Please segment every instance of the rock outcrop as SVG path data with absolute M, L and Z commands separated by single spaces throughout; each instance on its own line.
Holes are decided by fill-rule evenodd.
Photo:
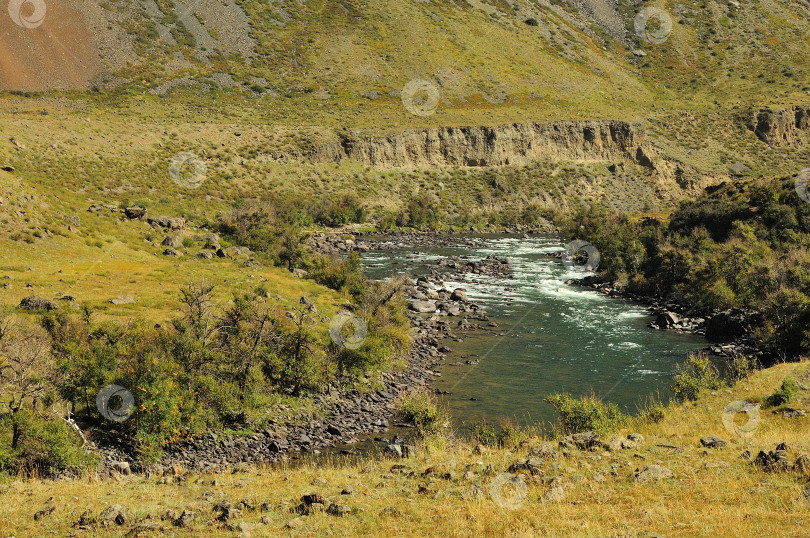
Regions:
M 653 170 L 660 159 L 656 150 L 646 139 L 646 135 L 639 125 L 620 121 L 562 121 L 546 122 L 516 123 L 491 127 L 439 127 L 401 133 L 382 137 L 359 137 L 339 132 L 337 142 L 318 147 L 302 153 L 274 153 L 274 158 L 281 160 L 305 158 L 316 162 L 351 160 L 379 168 L 434 166 L 456 166 L 485 167 L 526 164 L 534 160 L 548 159 L 570 161 L 615 161 L 632 162 Z
M 765 109 L 753 114 L 748 126 L 762 141 L 772 146 L 787 146 L 796 145 L 800 140 L 799 131 L 810 130 L 810 105 L 798 105 L 781 109 Z

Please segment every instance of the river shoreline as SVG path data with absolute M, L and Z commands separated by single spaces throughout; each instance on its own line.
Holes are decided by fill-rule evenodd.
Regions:
M 124 442 L 125 436 L 111 432 L 99 441 L 96 451 L 101 457 L 100 471 L 113 474 L 123 469 L 152 474 L 172 474 L 174 468 L 182 468 L 202 472 L 219 472 L 249 464 L 275 464 L 325 450 L 332 450 L 357 444 L 365 436 L 380 434 L 376 439 L 382 449 L 396 455 L 406 456 L 415 449 L 411 440 L 397 436 L 392 439 L 382 436 L 394 426 L 406 427 L 410 425 L 394 423 L 396 402 L 404 395 L 415 390 L 430 390 L 430 384 L 439 374 L 435 370 L 450 350 L 443 341 L 457 339 L 443 316 L 460 316 L 456 329 L 468 333 L 493 331 L 485 310 L 466 299 L 462 290 L 443 290 L 440 283 L 423 278 L 410 282 L 408 289 L 411 348 L 405 369 L 400 373 L 390 372 L 382 374 L 379 380 L 380 389 L 361 394 L 354 390 L 341 392 L 338 382 L 333 383 L 327 390 L 312 397 L 313 403 L 328 412 L 325 419 L 304 424 L 280 424 L 271 420 L 268 426 L 249 435 L 209 432 L 170 444 L 164 450 L 164 456 L 158 464 L 147 467 L 139 466 L 133 447 Z M 328 234 L 327 249 L 315 248 L 317 252 L 345 255 L 352 251 L 364 252 L 394 248 L 404 242 L 414 246 L 454 245 L 474 248 L 483 246 L 488 239 L 478 236 L 461 236 L 445 234 L 409 234 L 365 235 L 370 240 L 360 242 L 346 241 L 341 234 Z M 482 274 L 504 274 L 507 260 L 486 259 L 478 261 L 467 261 L 458 266 Z M 440 302 L 438 308 L 427 315 L 412 306 L 421 299 L 430 300 L 425 291 Z M 349 456 L 355 451 L 345 447 L 340 453 Z M 431 279 L 439 281 L 439 275 L 434 271 Z

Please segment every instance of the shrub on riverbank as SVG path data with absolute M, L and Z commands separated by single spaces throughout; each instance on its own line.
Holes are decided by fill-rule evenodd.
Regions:
M 402 420 L 415 426 L 421 435 L 430 435 L 438 433 L 447 426 L 448 422 L 447 414 L 445 410 L 441 408 L 435 398 L 425 390 L 410 393 L 405 396 L 399 401 L 397 406 L 399 415 Z
M 684 400 L 696 400 L 700 391 L 704 389 L 715 390 L 723 385 L 717 370 L 706 355 L 699 354 L 690 356 L 684 364 L 678 366 L 673 390 L 677 396 Z
M 577 398 L 565 393 L 548 395 L 544 400 L 553 405 L 559 414 L 559 428 L 563 434 L 569 434 L 593 431 L 604 434 L 614 431 L 619 428 L 626 422 L 627 418 L 614 403 L 605 402 L 593 395 Z
M 474 439 L 479 443 L 487 447 L 510 448 L 518 444 L 523 438 L 527 437 L 526 431 L 509 423 L 504 423 L 497 427 L 486 424 L 480 424 L 473 426 L 472 430 Z
M 350 350 L 334 342 L 328 330 L 330 318 L 317 317 L 317 310 L 311 301 L 286 309 L 270 304 L 260 291 L 235 295 L 229 304 L 219 306 L 214 299 L 214 286 L 201 282 L 181 289 L 181 315 L 164 327 L 138 322 L 121 323 L 95 322 L 89 310 L 80 315 L 57 310 L 42 317 L 39 324 L 13 325 L 0 318 L 0 395 L 4 403 L 12 399 L 6 410 L 0 407 L 0 442 L 8 436 L 11 450 L 0 453 L 0 465 L 6 470 L 45 468 L 61 469 L 78 464 L 77 453 L 65 442 L 71 432 L 49 410 L 68 408 L 91 431 L 105 423 L 96 406 L 96 397 L 105 386 L 116 384 L 133 394 L 133 414 L 118 426 L 119 435 L 129 440 L 144 464 L 158 462 L 164 445 L 206 430 L 248 425 L 264 426 L 273 416 L 267 413 L 274 397 L 300 398 L 336 382 L 349 387 L 360 378 L 386 370 L 409 352 L 408 326 L 401 280 L 394 284 L 359 283 L 357 317 L 365 332 Z M 427 412 L 419 424 L 429 428 L 432 416 Z M 121 401 L 109 406 L 117 410 Z M 345 353 L 351 353 L 351 365 Z
M 658 423 L 664 420 L 666 416 L 666 404 L 661 400 L 660 393 L 646 397 L 638 406 L 637 421 L 644 423 Z
M 691 304 L 696 312 L 709 312 L 716 309 L 738 308 L 763 314 L 751 319 L 756 344 L 775 358 L 794 358 L 810 352 L 810 257 L 806 248 L 810 243 L 810 205 L 798 197 L 793 177 L 745 184 L 724 184 L 698 199 L 684 202 L 667 223 L 651 218 L 631 219 L 601 207 L 590 207 L 568 214 L 559 214 L 556 221 L 567 238 L 590 241 L 599 250 L 601 259 L 600 272 L 605 279 L 623 281 L 633 291 Z

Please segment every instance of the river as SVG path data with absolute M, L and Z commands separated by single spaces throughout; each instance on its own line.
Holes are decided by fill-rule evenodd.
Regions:
M 480 423 L 547 424 L 556 421 L 556 412 L 542 399 L 550 393 L 567 392 L 578 396 L 593 393 L 632 413 L 646 397 L 659 393 L 666 399 L 670 396 L 674 367 L 692 351 L 705 347 L 706 341 L 700 337 L 656 330 L 648 327 L 650 316 L 642 306 L 596 294 L 590 290 L 564 284 L 567 279 L 583 277 L 586 273 L 568 269 L 546 254 L 564 248 L 558 236 L 537 235 L 529 237 L 491 236 L 481 247 L 415 248 L 400 244 L 393 250 L 372 251 L 363 255 L 364 268 L 371 279 L 407 272 L 415 277 L 430 272 L 428 265 L 445 256 L 468 256 L 475 261 L 490 255 L 509 258 L 513 278 L 508 279 L 469 274 L 461 281 L 445 280 L 445 287 L 451 290 L 458 287 L 466 289 L 469 299 L 485 308 L 490 319 L 499 326 L 485 334 L 467 335 L 462 342 L 447 343 L 452 351 L 437 370 L 443 375 L 432 387 L 450 393 L 441 397 L 457 428 Z M 450 318 L 453 328 L 460 318 Z

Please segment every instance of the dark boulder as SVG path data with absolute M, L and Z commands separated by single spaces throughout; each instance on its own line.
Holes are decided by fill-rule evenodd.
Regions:
M 734 309 L 717 313 L 708 319 L 706 325 L 706 337 L 715 340 L 730 340 L 745 335 L 750 329 L 750 324 L 745 313 L 739 310 Z
M 680 322 L 680 317 L 675 313 L 666 311 L 659 314 L 655 320 L 654 324 L 660 328 L 664 329 L 672 327 Z
M 148 214 L 147 209 L 140 207 L 129 207 L 124 210 L 125 215 L 128 219 L 132 219 L 143 220 L 147 218 Z
M 19 307 L 24 309 L 33 311 L 42 310 L 50 311 L 59 309 L 58 305 L 54 301 L 38 296 L 30 296 L 21 300 Z

